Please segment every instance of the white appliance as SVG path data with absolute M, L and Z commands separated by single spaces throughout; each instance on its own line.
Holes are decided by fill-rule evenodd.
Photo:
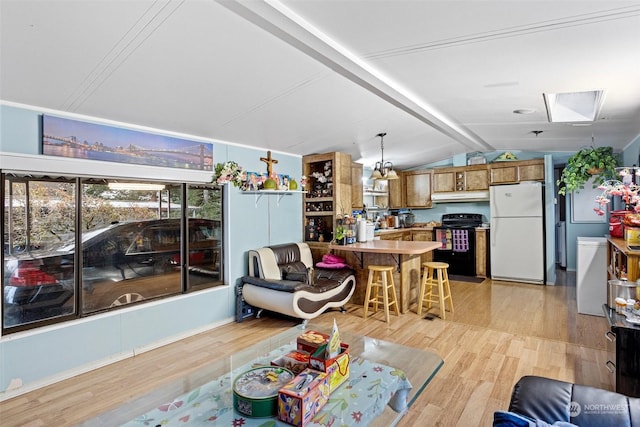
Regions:
M 577 309 L 579 313 L 593 315 L 604 316 L 602 305 L 607 302 L 607 240 L 603 237 L 577 237 L 577 258 L 576 287 Z
M 490 186 L 491 235 L 490 240 L 491 277 L 495 280 L 512 281 L 539 284 L 544 284 L 545 269 L 544 238 L 544 213 L 542 184 L 538 182 L 527 182 L 514 185 Z

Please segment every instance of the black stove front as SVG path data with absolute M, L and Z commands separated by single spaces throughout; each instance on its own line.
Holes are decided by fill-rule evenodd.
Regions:
M 470 276 L 476 276 L 475 243 L 475 228 L 482 224 L 482 214 L 462 214 L 444 214 L 442 217 L 442 225 L 434 228 L 435 240 L 441 242 L 441 246 L 433 252 L 433 257 L 434 261 L 445 262 L 449 264 L 449 274 L 454 274 Z

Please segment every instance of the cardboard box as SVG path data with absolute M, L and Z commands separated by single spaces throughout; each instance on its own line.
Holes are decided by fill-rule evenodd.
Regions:
M 309 364 L 312 369 L 315 369 L 326 373 L 329 368 L 337 359 L 345 354 L 349 354 L 349 345 L 345 343 L 340 344 L 341 349 L 340 353 L 336 358 L 325 359 L 324 356 L 326 344 L 316 349 L 311 355 Z
M 326 344 L 328 340 L 329 335 L 319 332 L 310 330 L 304 333 L 297 337 L 297 349 L 310 353 L 314 353 L 319 347 Z
M 297 374 L 298 374 L 309 367 L 310 353 L 300 350 L 296 350 L 288 353 L 272 361 L 271 364 L 275 366 L 279 366 L 287 369 Z
M 322 407 L 327 403 L 330 394 L 329 389 L 329 379 L 326 373 L 321 372 L 310 369 L 306 369 L 299 374 L 295 379 L 280 389 L 278 395 L 278 419 L 289 424 L 299 427 L 303 427 L 308 424 Z
M 332 393 L 349 378 L 350 370 L 350 356 L 347 350 L 339 355 L 332 364 L 328 367 L 327 372 L 329 379 L 329 392 Z

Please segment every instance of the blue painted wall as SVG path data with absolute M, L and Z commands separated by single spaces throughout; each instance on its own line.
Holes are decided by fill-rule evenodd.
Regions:
M 225 266 L 228 286 L 213 289 L 94 316 L 36 330 L 18 333 L 0 338 L 0 400 L 131 355 L 144 349 L 160 345 L 235 320 L 235 283 L 247 272 L 247 251 L 253 248 L 302 239 L 302 202 L 300 193 L 279 197 L 275 195 L 264 196 L 259 199 L 232 186 L 226 186 L 224 195 L 226 204 L 225 232 L 227 239 Z M 39 116 L 43 111 L 37 109 L 0 105 L 0 153 L 37 155 L 40 151 Z M 265 171 L 266 164 L 258 159 L 266 155 L 266 151 L 211 140 L 214 144 L 214 162 L 236 161 L 248 170 Z M 302 170 L 301 157 L 273 152 L 273 157 L 279 161 L 273 170 L 299 178 Z M 118 167 L 115 163 L 89 162 L 91 171 L 98 175 L 107 175 Z M 162 172 L 169 179 L 178 172 L 165 168 Z M 207 173 L 201 182 L 210 182 L 211 176 Z M 45 111 L 50 114 L 65 115 L 61 113 Z M 13 390 L 7 390 L 13 381 Z

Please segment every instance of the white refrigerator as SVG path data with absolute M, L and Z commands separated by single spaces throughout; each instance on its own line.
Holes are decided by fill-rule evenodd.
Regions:
M 512 281 L 539 284 L 544 284 L 545 269 L 544 238 L 544 221 L 543 188 L 540 182 L 526 182 L 514 185 L 490 186 L 490 207 L 491 223 L 490 244 L 491 276 L 493 280 Z

